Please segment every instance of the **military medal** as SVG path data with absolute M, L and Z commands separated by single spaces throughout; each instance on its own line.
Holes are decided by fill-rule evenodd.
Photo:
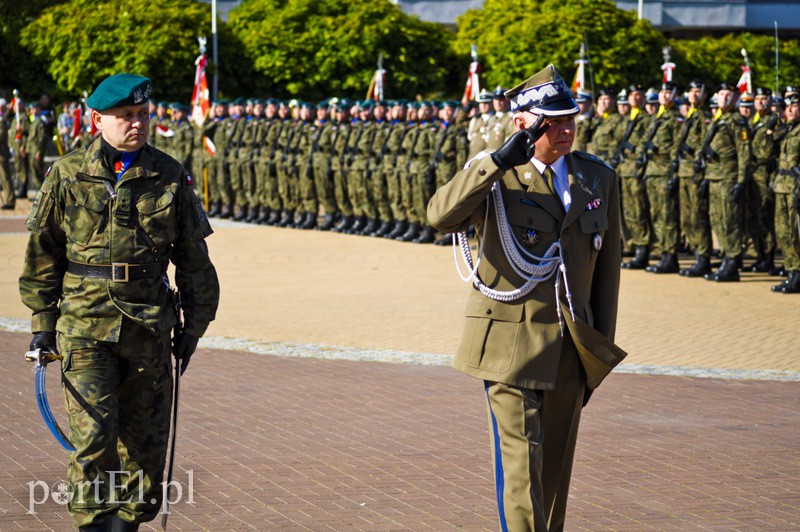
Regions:
M 600 233 L 595 233 L 593 236 L 593 246 L 596 252 L 601 250 L 603 241 Z
M 527 229 L 524 234 L 522 244 L 527 248 L 534 248 L 538 242 L 538 236 L 535 231 L 531 229 Z

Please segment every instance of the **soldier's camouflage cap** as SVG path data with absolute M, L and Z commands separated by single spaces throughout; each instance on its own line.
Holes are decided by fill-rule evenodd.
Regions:
M 150 99 L 151 83 L 148 78 L 132 74 L 123 73 L 113 75 L 103 80 L 86 100 L 87 106 L 98 111 L 103 111 L 114 108 L 146 103 Z
M 505 92 L 505 97 L 511 102 L 511 112 L 520 112 L 527 111 L 538 115 L 549 116 L 566 116 L 579 114 L 580 109 L 573 98 L 569 89 L 553 64 L 549 64 L 545 69 L 538 72 L 517 86 Z

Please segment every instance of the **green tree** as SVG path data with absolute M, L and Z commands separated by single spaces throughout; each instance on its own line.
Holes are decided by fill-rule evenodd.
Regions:
M 697 78 L 705 80 L 713 87 L 722 81 L 736 82 L 742 73 L 741 66 L 745 63 L 740 49 L 746 49 L 749 56 L 754 87 L 759 85 L 775 90 L 775 42 L 773 36 L 748 33 L 733 33 L 718 37 L 704 37 L 697 40 L 673 40 L 671 44 L 677 53 L 677 72 L 685 73 L 683 79 L 687 80 Z M 797 40 L 782 40 L 779 47 L 780 61 L 780 91 L 790 84 L 797 85 L 800 80 L 800 47 Z
M 403 13 L 397 6 L 385 1 L 359 0 L 344 2 L 337 0 L 248 0 L 231 12 L 228 23 L 230 30 L 241 42 L 259 77 L 254 88 L 268 94 L 319 99 L 333 95 L 363 97 L 374 72 L 379 54 L 383 54 L 387 77 L 385 93 L 388 98 L 420 93 L 430 94 L 444 89 L 452 59 L 449 44 L 451 34 L 444 26 L 420 21 Z
M 498 85 L 508 88 L 522 81 L 537 71 L 553 63 L 568 83 L 574 74 L 584 32 L 588 41 L 596 87 L 607 86 L 622 87 L 634 79 L 645 84 L 658 82 L 661 76 L 662 48 L 668 41 L 646 21 L 638 21 L 634 12 L 621 11 L 612 0 L 545 0 L 523 3 L 513 0 L 486 0 L 482 9 L 469 11 L 458 19 L 458 33 L 453 45 L 460 54 L 467 54 L 471 44 L 477 44 L 484 73 L 484 85 L 492 87 Z
M 210 10 L 204 4 L 191 0 L 106 0 L 88 3 L 82 0 L 72 0 L 45 10 L 21 32 L 21 43 L 33 54 L 48 65 L 47 70 L 61 92 L 75 94 L 85 90 L 90 91 L 103 79 L 109 75 L 121 72 L 128 72 L 147 76 L 154 80 L 153 96 L 160 99 L 188 100 L 191 95 L 194 76 L 193 61 L 197 54 L 197 36 L 204 34 L 210 26 Z

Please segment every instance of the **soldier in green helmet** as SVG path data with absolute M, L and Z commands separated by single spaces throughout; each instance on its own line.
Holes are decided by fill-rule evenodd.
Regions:
M 32 310 L 32 348 L 63 354 L 62 369 L 71 444 L 77 449 L 69 455 L 67 481 L 73 490 L 66 507 L 81 531 L 134 531 L 157 515 L 162 503 L 162 486 L 170 424 L 172 387 L 170 350 L 180 362 L 182 373 L 217 309 L 220 287 L 204 240 L 212 231 L 198 198 L 194 194 L 184 167 L 166 154 L 148 144 L 150 79 L 130 74 L 118 74 L 102 80 L 88 100 L 92 120 L 101 134 L 85 149 L 76 150 L 57 161 L 47 175 L 25 225 L 31 232 L 19 285 L 22 302 Z M 178 319 L 168 296 L 167 263 L 175 265 L 175 279 L 182 301 L 184 328 L 170 338 Z

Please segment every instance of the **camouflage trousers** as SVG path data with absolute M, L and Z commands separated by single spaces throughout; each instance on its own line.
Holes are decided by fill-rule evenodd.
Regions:
M 665 176 L 648 176 L 646 183 L 646 188 L 654 237 L 662 253 L 673 254 L 677 253 L 677 249 L 680 236 L 680 228 L 678 196 L 677 185 L 673 191 L 668 190 L 669 177 Z
M 378 167 L 372 173 L 370 181 L 370 196 L 374 204 L 377 211 L 377 219 L 388 222 L 394 220 L 391 207 L 388 193 L 387 180 L 385 176 Z
M 299 193 L 299 209 L 303 212 L 309 212 L 315 215 L 319 213 L 319 206 L 316 193 L 313 166 L 309 161 L 303 161 L 300 166 L 298 179 Z
M 319 203 L 327 215 L 337 212 L 336 201 L 334 195 L 334 190 L 332 176 L 329 163 L 326 157 L 319 157 L 315 155 L 313 165 L 314 187 L 316 196 Z
M 744 240 L 744 209 L 743 202 L 735 203 L 731 197 L 731 189 L 736 182 L 733 178 L 717 181 L 710 181 L 709 186 L 709 211 L 712 231 L 717 237 L 720 249 L 724 256 L 728 258 L 736 258 L 742 255 Z
M 14 161 L 16 185 L 16 189 L 23 189 L 27 192 L 29 185 L 29 170 L 28 155 L 22 155 L 17 151 L 14 155 Z
M 775 226 L 777 243 L 783 252 L 784 258 L 784 268 L 788 271 L 795 271 L 800 270 L 800 226 L 798 226 L 799 217 L 797 211 L 793 208 L 794 194 L 775 194 Z
M 387 197 L 389 203 L 389 207 L 392 215 L 392 219 L 396 220 L 405 221 L 407 217 L 402 204 L 401 187 L 400 180 L 402 173 L 397 167 L 385 169 L 385 181 Z
M 281 165 L 278 171 L 278 190 L 284 209 L 291 211 L 296 210 L 299 206 L 299 200 L 300 196 L 297 169 L 292 165 Z
M 212 192 L 212 197 L 216 197 L 215 201 L 219 201 L 224 205 L 233 205 L 233 194 L 230 185 L 228 164 L 224 160 L 224 155 L 218 155 L 215 159 L 216 164 L 213 165 L 215 169 L 213 173 L 209 171 L 209 181 Z
M 650 208 L 644 184 L 634 176 L 623 175 L 621 180 L 622 184 L 622 194 L 624 201 L 623 218 L 630 237 L 630 244 L 634 246 L 649 246 L 654 243 L 650 213 Z
M 775 231 L 774 222 L 775 200 L 774 192 L 770 188 L 771 175 L 763 165 L 756 168 L 752 180 L 748 181 L 746 198 L 745 223 L 748 235 L 752 240 L 755 249 L 759 256 L 771 254 L 775 249 Z
M 690 246 L 697 255 L 709 257 L 712 251 L 712 240 L 709 216 L 708 196 L 701 193 L 701 186 L 695 182 L 693 175 L 681 175 L 680 180 L 680 224 L 683 232 Z
M 237 158 L 229 161 L 229 185 L 233 195 L 233 201 L 237 207 L 247 207 L 247 201 L 246 176 L 246 170 Z
M 260 205 L 260 199 L 257 193 L 257 177 L 256 172 L 257 168 L 256 163 L 249 161 L 240 164 L 241 181 L 244 193 L 245 203 L 241 205 L 254 209 L 258 208 Z
M 412 184 L 413 180 L 413 175 L 410 170 L 402 170 L 399 173 L 401 204 L 404 212 L 409 223 L 425 223 L 427 220 L 427 216 L 420 219 L 414 206 L 413 188 Z
M 435 182 L 435 175 L 431 174 L 434 179 L 430 182 L 425 170 L 413 174 L 412 189 L 412 209 L 414 210 L 417 220 L 423 225 L 429 225 L 427 217 L 427 205 L 434 192 Z
M 15 205 L 15 200 L 14 187 L 12 181 L 12 177 L 8 158 L 0 157 L 0 186 L 2 186 L 2 194 L 0 194 L 0 204 L 5 205 Z
M 122 519 L 138 522 L 151 521 L 158 514 L 162 501 L 162 486 L 169 434 L 172 388 L 170 342 L 170 332 L 155 334 L 123 317 L 119 344 L 61 334 L 60 339 L 65 400 L 69 421 L 69 437 L 77 451 L 70 453 L 67 480 L 73 491 L 68 510 L 77 525 L 83 526 L 104 521 L 112 514 L 128 514 Z
M 353 209 L 349 199 L 347 177 L 347 170 L 341 166 L 335 165 L 333 168 L 333 188 L 337 209 L 343 216 L 351 216 L 353 213 Z

